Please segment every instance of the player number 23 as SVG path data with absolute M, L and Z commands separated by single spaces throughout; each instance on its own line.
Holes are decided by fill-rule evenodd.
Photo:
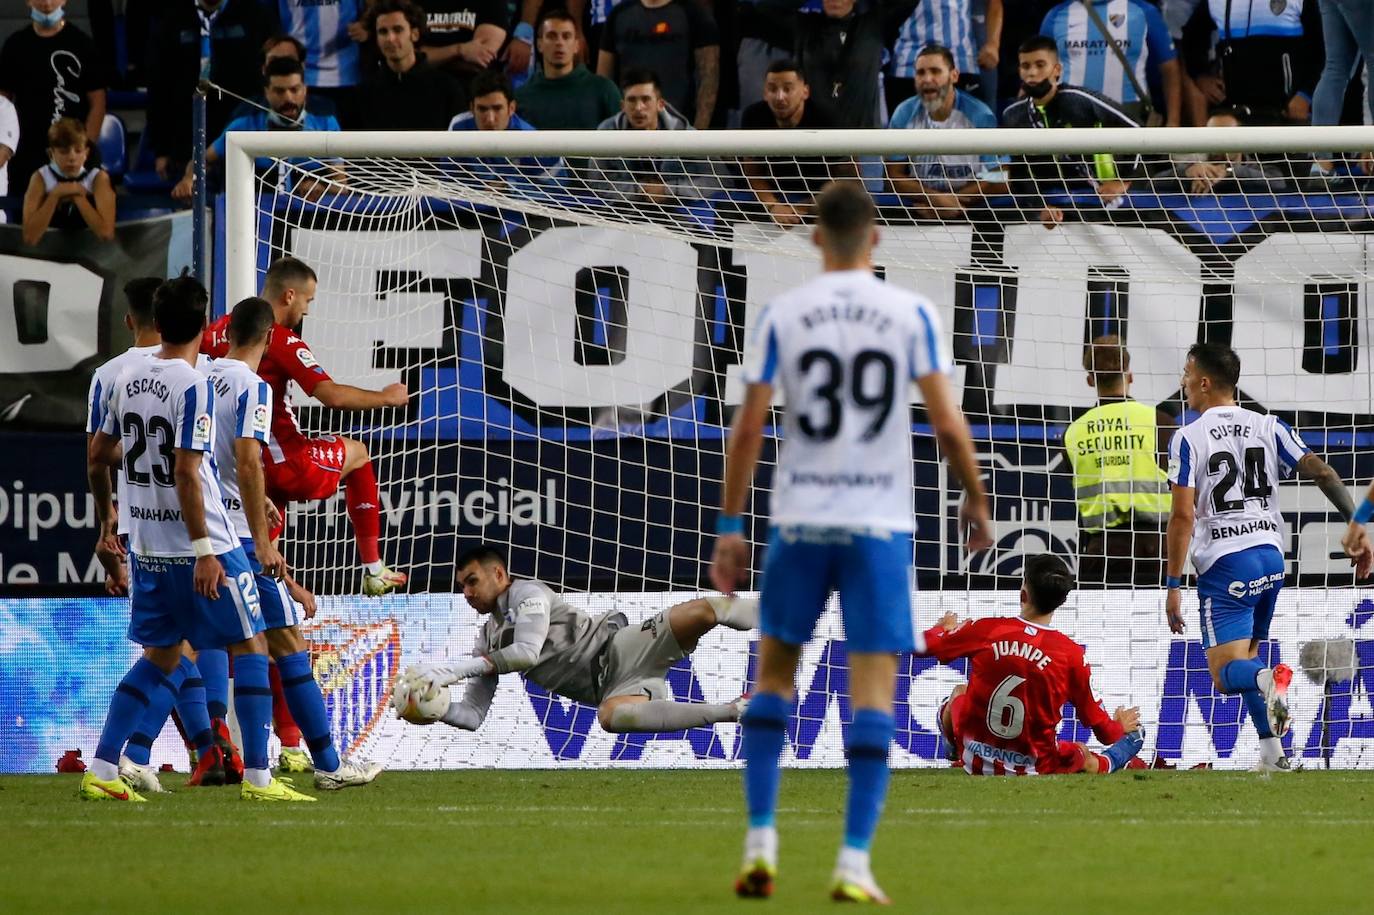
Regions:
M 1023 702 L 1012 694 L 1015 689 L 1025 682 L 1024 678 L 1012 674 L 1000 682 L 989 699 L 986 720 L 987 726 L 993 734 L 1006 739 L 1013 739 L 1020 736 L 1024 728 L 1025 708 Z

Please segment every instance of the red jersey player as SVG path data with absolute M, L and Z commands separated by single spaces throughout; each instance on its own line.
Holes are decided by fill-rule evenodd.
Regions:
M 406 574 L 389 569 L 381 562 L 379 547 L 380 525 L 379 496 L 374 472 L 365 444 L 343 436 L 308 437 L 301 431 L 290 405 L 288 386 L 293 383 L 328 407 L 343 410 L 361 410 L 405 406 L 409 397 L 404 383 L 394 383 L 377 392 L 332 381 L 296 331 L 315 296 L 318 281 L 312 268 L 299 259 L 285 256 L 272 263 L 265 276 L 262 295 L 273 307 L 275 321 L 258 372 L 272 389 L 273 407 L 270 441 L 263 454 L 267 495 L 278 503 L 327 499 L 344 483 L 347 508 L 364 571 L 364 592 L 375 597 L 404 586 Z M 211 356 L 222 356 L 227 350 L 227 315 L 206 328 L 201 350 Z
M 969 774 L 1016 775 L 1086 773 L 1105 774 L 1124 768 L 1139 753 L 1144 741 L 1137 708 L 1118 708 L 1110 718 L 1094 695 L 1082 647 L 1049 624 L 1073 587 L 1069 568 L 1058 558 L 1045 553 L 1026 559 L 1020 617 L 995 617 L 958 624 L 952 612 L 925 633 L 926 653 L 945 663 L 964 657 L 970 658 L 969 685 L 957 687 L 940 709 L 940 728 Z M 1096 754 L 1084 744 L 1056 739 L 1064 702 L 1072 702 L 1080 719 L 1108 749 Z

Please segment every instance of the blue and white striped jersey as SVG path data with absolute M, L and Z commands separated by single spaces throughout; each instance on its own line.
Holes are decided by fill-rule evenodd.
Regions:
M 101 432 L 121 439 L 125 485 L 119 512 L 127 517 L 131 551 L 139 556 L 162 557 L 194 556 L 194 552 L 175 487 L 175 458 L 177 449 L 207 453 L 200 465 L 200 482 L 208 531 L 216 556 L 239 548 L 239 539 L 224 508 L 211 454 L 214 440 L 214 393 L 208 378 L 184 360 L 152 357 L 133 362 L 116 380 L 109 407 L 102 420 Z
M 364 11 L 364 0 L 277 0 L 279 17 L 284 31 L 294 36 L 304 44 L 306 49 L 305 82 L 309 87 L 332 88 L 357 85 L 361 81 L 360 46 L 347 34 L 349 24 L 360 19 Z
M 919 295 L 881 281 L 867 270 L 829 271 L 772 301 L 763 311 L 747 345 L 742 376 L 747 384 L 763 383 L 782 387 L 785 400 L 785 433 L 777 464 L 771 508 L 772 524 L 914 531 L 910 416 L 908 408 L 911 381 L 951 369 L 952 361 L 936 307 Z
M 1041 33 L 1056 39 L 1063 68 L 1063 83 L 1088 89 L 1120 103 L 1133 103 L 1141 100 L 1120 60 L 1080 0 L 1067 0 L 1049 10 L 1042 24 Z M 1110 41 L 1119 47 L 1141 85 L 1147 85 L 1147 71 L 1178 57 L 1168 27 L 1158 9 L 1142 0 L 1094 0 L 1093 5 L 1110 32 Z
M 623 0 L 589 0 L 591 19 L 592 25 L 602 25 L 607 19 L 612 9 Z
M 911 175 L 936 190 L 949 192 L 997 170 L 1000 163 L 995 155 L 954 154 L 950 155 L 889 156 L 887 161 L 909 161 Z M 931 118 L 920 95 L 909 98 L 896 107 L 889 124 L 890 129 L 939 129 L 994 128 L 998 126 L 997 117 L 985 103 L 959 90 L 955 90 L 956 94 L 953 110 L 943 122 Z
M 1301 21 L 1305 0 L 1208 0 L 1209 10 L 1218 31 L 1218 38 L 1223 41 L 1253 37 L 1302 37 L 1303 29 Z
M 1298 462 L 1310 450 L 1295 431 L 1278 418 L 1233 405 L 1214 407 L 1174 433 L 1170 443 L 1169 480 L 1174 485 L 1195 489 L 1195 521 L 1191 555 L 1199 576 L 1220 558 L 1253 547 L 1270 545 L 1285 550 L 1284 523 L 1278 502 L 1278 482 L 1291 476 Z
M 923 0 L 901 27 L 893 47 L 895 76 L 910 78 L 914 77 L 916 59 L 921 49 L 930 44 L 940 44 L 952 51 L 957 69 L 963 74 L 977 74 L 979 70 L 971 14 L 971 0 Z
M 236 359 L 220 358 L 211 363 L 208 374 L 215 393 L 214 413 L 216 432 L 213 450 L 224 506 L 240 539 L 248 539 L 252 536 L 243 507 L 235 450 L 238 439 L 249 439 L 265 445 L 268 441 L 271 427 L 272 401 L 269 385 L 243 362 Z
M 110 405 L 118 378 L 132 365 L 149 357 L 160 350 L 160 344 L 143 347 L 132 347 L 101 365 L 93 375 L 88 394 L 88 413 L 86 427 L 87 433 L 92 435 L 101 430 Z M 115 502 L 121 505 L 125 502 L 124 473 L 115 473 Z M 117 534 L 128 535 L 128 520 L 127 513 L 120 511 L 117 521 Z

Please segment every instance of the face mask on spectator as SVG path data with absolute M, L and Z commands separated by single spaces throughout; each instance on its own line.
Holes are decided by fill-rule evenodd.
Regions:
M 79 177 L 79 169 L 77 174 L 70 174 L 65 170 L 55 157 L 50 157 L 49 164 L 53 171 L 65 178 L 71 179 Z
M 60 24 L 64 17 L 64 9 L 59 7 L 48 13 L 44 13 L 36 9 L 31 9 L 31 19 L 40 26 L 48 28 L 54 27 Z
M 1022 86 L 1028 96 L 1035 99 L 1039 99 L 1049 94 L 1053 87 L 1053 82 L 1049 79 L 1033 82 L 1022 82 Z
M 299 129 L 303 126 L 303 122 L 299 114 L 292 116 L 282 114 L 274 110 L 268 114 L 268 121 L 275 127 L 287 129 Z

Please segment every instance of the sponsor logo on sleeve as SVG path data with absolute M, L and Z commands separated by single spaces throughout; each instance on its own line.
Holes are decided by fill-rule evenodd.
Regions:
M 306 348 L 301 348 L 296 351 L 297 358 L 304 367 L 311 369 L 318 369 L 318 363 L 310 350 Z
M 210 414 L 200 414 L 196 419 L 194 423 L 192 437 L 193 442 L 197 444 L 205 444 L 210 441 L 212 434 L 212 420 Z
M 269 429 L 270 410 L 266 404 L 259 404 L 255 406 L 252 419 L 252 430 L 259 433 L 267 433 Z

